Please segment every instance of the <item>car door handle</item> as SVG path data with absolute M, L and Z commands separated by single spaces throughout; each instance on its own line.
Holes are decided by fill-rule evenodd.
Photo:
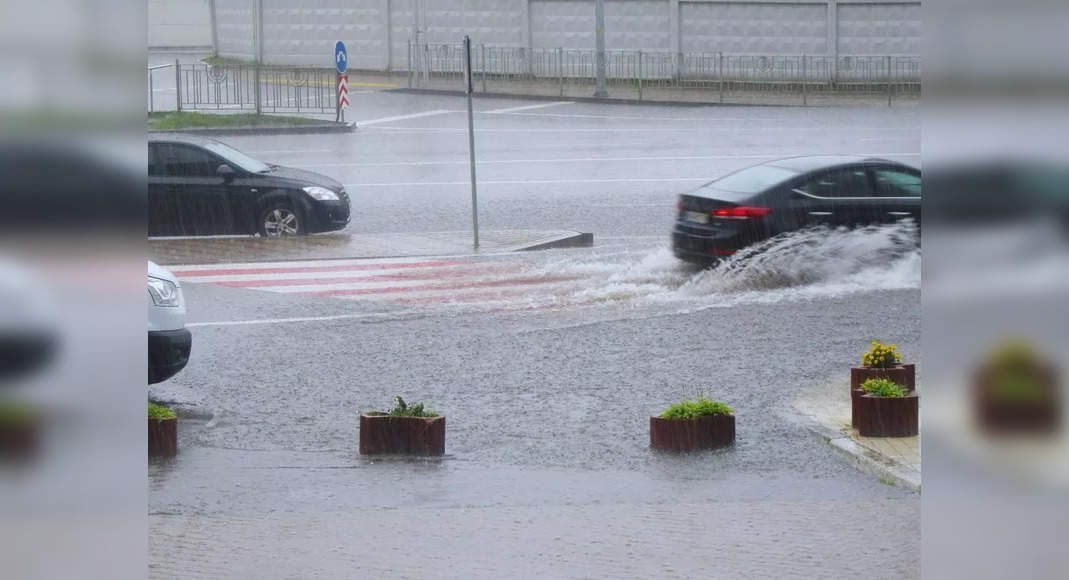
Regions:
M 812 211 L 807 213 L 809 213 L 809 215 L 816 216 L 829 216 L 833 215 L 833 212 L 827 211 Z
M 911 212 L 905 211 L 889 211 L 888 214 L 894 216 L 908 216 L 912 215 Z

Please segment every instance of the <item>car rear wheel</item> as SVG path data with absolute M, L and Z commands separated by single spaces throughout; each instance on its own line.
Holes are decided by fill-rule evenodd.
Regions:
M 303 224 L 300 216 L 289 204 L 277 204 L 267 208 L 261 215 L 258 224 L 260 235 L 266 237 L 284 237 L 301 235 L 305 233 Z

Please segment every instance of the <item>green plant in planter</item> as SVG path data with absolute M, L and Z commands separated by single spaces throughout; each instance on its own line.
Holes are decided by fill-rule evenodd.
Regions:
M 861 390 L 868 394 L 878 397 L 892 397 L 896 398 L 906 396 L 907 392 L 904 387 L 886 378 L 874 378 L 867 380 L 860 385 Z
M 659 416 L 665 419 L 689 419 L 701 416 L 733 415 L 733 408 L 720 401 L 714 401 L 703 395 L 700 395 L 693 400 L 684 399 L 681 403 L 673 404 Z
M 874 368 L 889 368 L 893 367 L 901 362 L 901 355 L 897 351 L 897 345 L 886 345 L 877 341 L 872 341 L 870 350 L 862 356 L 862 360 L 863 366 Z
M 4 426 L 8 427 L 33 425 L 37 422 L 41 414 L 39 409 L 32 405 L 24 401 L 6 398 L 0 398 L 0 426 Z
M 988 383 L 988 389 L 991 395 L 1000 402 L 1021 406 L 1035 406 L 1049 403 L 1052 397 L 1051 380 L 1044 372 L 1045 363 L 1036 348 L 1028 341 L 1007 339 L 997 345 L 989 355 L 988 367 L 991 377 Z
M 386 415 L 396 417 L 407 417 L 430 418 L 439 417 L 438 413 L 432 409 L 425 407 L 422 402 L 410 405 L 406 403 L 401 396 L 396 396 L 396 403 L 395 407 L 387 412 L 377 412 L 379 411 L 364 412 L 363 414 L 371 416 L 381 416 Z
M 172 410 L 166 407 L 150 402 L 148 404 L 148 418 L 153 419 L 173 419 L 177 417 L 177 414 Z

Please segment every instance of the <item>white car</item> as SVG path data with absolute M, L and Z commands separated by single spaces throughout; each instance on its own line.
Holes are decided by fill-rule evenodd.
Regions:
M 191 333 L 185 328 L 186 308 L 184 297 L 177 278 L 169 271 L 148 260 L 148 383 L 153 384 L 166 380 L 182 370 L 188 361 L 191 348 Z

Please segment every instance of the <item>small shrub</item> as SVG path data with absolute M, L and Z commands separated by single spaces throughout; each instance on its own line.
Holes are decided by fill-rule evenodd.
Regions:
M 1003 403 L 1027 407 L 1053 404 L 1053 391 L 1051 379 L 1045 372 L 1045 362 L 1035 346 L 1027 341 L 1016 339 L 1006 339 L 999 343 L 989 355 L 987 365 L 989 372 L 988 390 L 993 397 Z
M 410 405 L 406 403 L 401 396 L 396 396 L 397 405 L 387 413 L 387 415 L 397 417 L 421 417 L 430 418 L 437 417 L 438 413 L 429 408 L 425 408 L 423 402 Z
M 860 387 L 863 392 L 879 397 L 904 397 L 907 393 L 904 387 L 886 378 L 873 378 L 865 381 Z
M 27 402 L 19 400 L 5 398 L 0 398 L 0 426 L 6 426 L 10 427 L 31 425 L 37 422 L 40 417 L 40 411 L 34 406 Z
M 173 419 L 177 417 L 177 414 L 172 410 L 166 407 L 150 402 L 148 404 L 148 418 L 153 419 Z
M 889 368 L 893 367 L 901 362 L 901 355 L 897 351 L 897 345 L 886 345 L 877 341 L 872 341 L 870 350 L 862 356 L 862 360 L 863 366 L 874 368 Z
M 680 403 L 675 404 L 671 406 L 660 415 L 661 418 L 670 419 L 687 419 L 702 416 L 733 415 L 733 408 L 720 401 L 713 401 L 703 395 L 699 395 L 696 399 L 692 400 L 685 399 Z

